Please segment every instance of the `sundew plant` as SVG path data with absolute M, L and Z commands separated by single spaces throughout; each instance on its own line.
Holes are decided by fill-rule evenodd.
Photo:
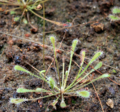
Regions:
M 87 73 L 85 73 L 85 72 L 90 65 L 100 56 L 102 55 L 102 52 L 100 51 L 96 53 L 95 54 L 91 59 L 84 69 L 83 70 L 83 66 L 85 58 L 85 54 L 86 54 L 85 50 L 82 50 L 80 54 L 81 61 L 79 70 L 78 71 L 78 72 L 74 78 L 71 84 L 67 85 L 69 84 L 67 83 L 70 75 L 71 75 L 70 73 L 72 64 L 72 60 L 74 52 L 75 49 L 78 42 L 78 40 L 77 39 L 73 40 L 72 46 L 71 47 L 70 58 L 68 68 L 69 69 L 65 71 L 65 63 L 63 60 L 63 66 L 62 73 L 60 73 L 59 69 L 59 65 L 58 61 L 56 57 L 55 39 L 53 36 L 50 36 L 50 40 L 51 40 L 53 46 L 54 56 L 55 61 L 57 70 L 57 74 L 59 78 L 58 81 L 56 78 L 56 80 L 51 76 L 49 76 L 45 75 L 45 70 L 40 71 L 38 76 L 32 73 L 24 68 L 18 65 L 15 66 L 14 69 L 20 71 L 27 73 L 42 80 L 46 83 L 48 84 L 49 89 L 43 88 L 30 89 L 25 88 L 21 88 L 21 87 L 16 90 L 17 93 L 31 93 L 36 92 L 45 93 L 48 95 L 43 94 L 43 96 L 41 97 L 29 99 L 23 98 L 10 98 L 10 103 L 13 103 L 18 105 L 22 103 L 22 102 L 29 101 L 34 101 L 40 99 L 46 98 L 48 97 L 55 96 L 55 100 L 52 103 L 52 105 L 55 109 L 57 104 L 59 100 L 61 108 L 65 108 L 67 106 L 65 102 L 65 96 L 76 96 L 85 98 L 89 98 L 90 97 L 90 93 L 88 90 L 82 89 L 86 86 L 95 81 L 99 79 L 110 77 L 110 75 L 106 73 L 94 79 L 93 79 L 89 82 L 84 82 L 80 84 L 79 82 L 80 82 L 88 76 L 93 72 L 98 69 L 102 66 L 102 62 L 98 62 L 98 64 L 92 69 Z M 57 83 L 55 82 L 59 82 L 59 84 Z M 63 75 L 60 75 L 61 74 Z
M 20 21 L 18 20 L 23 19 L 23 23 L 27 24 L 29 20 L 29 13 L 31 13 L 38 17 L 51 23 L 55 24 L 59 26 L 63 26 L 63 24 L 59 22 L 53 21 L 43 17 L 44 16 L 39 15 L 36 11 L 40 11 L 42 9 L 42 5 L 49 0 L 17 0 L 13 2 L 11 2 L 8 0 L 0 0 L 0 4 L 10 6 L 14 6 L 16 7 L 9 10 L 6 10 L 10 12 L 10 14 L 18 15 L 14 18 L 14 21 Z M 21 14 L 19 17 L 18 13 L 21 12 L 20 14 Z
M 120 21 L 120 7 L 113 7 L 112 12 L 113 13 L 109 15 L 110 20 L 113 21 Z

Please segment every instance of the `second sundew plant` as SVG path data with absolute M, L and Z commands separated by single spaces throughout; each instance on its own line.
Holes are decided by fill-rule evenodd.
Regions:
M 55 24 L 59 26 L 61 26 L 65 25 L 59 22 L 53 21 L 43 17 L 44 16 L 39 15 L 36 11 L 40 11 L 42 9 L 42 5 L 49 0 L 16 0 L 13 2 L 8 1 L 10 0 L 0 0 L 0 4 L 10 6 L 14 6 L 16 7 L 9 10 L 6 10 L 10 12 L 10 14 L 15 14 L 13 15 L 17 14 L 17 15 L 15 18 L 14 17 L 14 21 L 18 21 L 23 18 L 23 23 L 25 24 L 29 23 L 30 25 L 29 21 L 30 17 L 29 19 L 29 14 L 30 12 L 36 16 L 51 23 Z M 20 14 L 21 16 L 18 15 L 20 12 Z
M 113 7 L 112 12 L 113 13 L 109 15 L 109 19 L 112 21 L 120 21 L 120 7 Z
M 45 70 L 39 72 L 39 75 L 36 75 L 18 65 L 15 66 L 14 69 L 20 71 L 25 72 L 44 81 L 44 82 L 48 84 L 49 89 L 41 88 L 37 88 L 33 90 L 31 89 L 22 88 L 18 88 L 16 92 L 19 93 L 29 93 L 38 92 L 45 93 L 48 95 L 43 94 L 43 96 L 41 97 L 29 99 L 19 98 L 10 98 L 10 103 L 13 103 L 18 105 L 23 102 L 28 101 L 34 101 L 40 99 L 46 98 L 48 97 L 55 96 L 55 99 L 51 105 L 55 108 L 56 108 L 56 105 L 60 99 L 60 104 L 61 108 L 65 108 L 66 107 L 65 98 L 63 97 L 68 96 L 76 96 L 85 98 L 89 98 L 90 96 L 90 92 L 84 89 L 83 88 L 89 84 L 99 79 L 106 78 L 106 77 L 110 77 L 109 73 L 108 75 L 107 73 L 102 75 L 97 78 L 91 80 L 90 82 L 86 83 L 85 82 L 80 84 L 80 82 L 93 72 L 98 69 L 102 66 L 102 62 L 99 62 L 92 70 L 87 73 L 85 73 L 85 72 L 90 65 L 101 55 L 102 55 L 102 52 L 100 51 L 95 54 L 83 70 L 83 66 L 85 57 L 85 50 L 82 50 L 80 54 L 81 60 L 80 67 L 78 72 L 74 78 L 74 79 L 71 84 L 68 85 L 67 83 L 70 75 L 70 71 L 72 71 L 71 67 L 72 65 L 72 60 L 74 52 L 75 49 L 78 42 L 78 40 L 77 39 L 73 40 L 73 42 L 71 48 L 70 57 L 70 61 L 68 66 L 68 70 L 65 71 L 65 61 L 63 61 L 63 68 L 62 73 L 60 73 L 58 63 L 58 61 L 56 57 L 55 39 L 53 36 L 52 37 L 51 35 L 50 39 L 52 43 L 54 52 L 54 56 L 57 68 L 57 74 L 59 78 L 59 79 L 58 81 L 56 80 L 51 76 L 49 76 L 45 75 Z M 58 83 L 55 83 L 58 82 L 59 81 L 59 85 Z M 79 81 L 77 80 L 79 79 Z

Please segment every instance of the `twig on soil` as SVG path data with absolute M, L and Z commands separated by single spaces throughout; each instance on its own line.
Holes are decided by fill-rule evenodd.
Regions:
M 71 26 L 59 28 L 55 30 L 51 31 L 45 32 L 45 35 L 47 33 L 51 33 L 59 30 L 68 29 L 80 26 L 86 25 L 86 24 L 95 22 L 96 21 L 92 21 L 84 23 Z M 105 18 L 103 18 L 98 21 L 101 21 L 103 19 Z
M 40 71 L 30 64 L 29 62 L 25 61 L 26 65 L 27 64 L 39 73 Z
M 29 17 L 29 13 L 27 13 L 27 19 L 29 24 L 35 31 L 36 33 L 38 30 L 38 28 L 37 28 L 31 24 Z
M 110 80 L 114 83 L 118 85 L 120 85 L 120 84 L 114 81 L 110 78 L 107 78 Z
M 95 87 L 93 83 L 92 84 L 92 85 L 94 89 L 96 94 L 101 106 L 102 111 L 104 112 L 103 106 L 99 96 Z M 88 75 L 88 77 L 91 82 L 91 79 Z

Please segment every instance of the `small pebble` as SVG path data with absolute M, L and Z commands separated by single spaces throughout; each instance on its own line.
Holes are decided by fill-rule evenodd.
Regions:
M 114 107 L 114 103 L 112 99 L 108 99 L 106 103 L 110 108 L 113 108 Z

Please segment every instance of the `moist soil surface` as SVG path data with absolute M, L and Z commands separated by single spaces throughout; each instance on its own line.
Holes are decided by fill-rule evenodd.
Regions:
M 42 44 L 44 35 L 43 32 L 43 20 L 39 18 L 32 14 L 30 14 L 30 20 L 31 24 L 38 28 L 37 32 L 33 31 L 29 24 L 26 25 L 21 22 L 14 22 L 13 19 L 15 15 L 11 15 L 5 11 L 15 7 L 11 6 L 6 6 L 0 5 L 0 112 L 64 112 L 102 112 L 104 109 L 104 112 L 120 112 L 120 26 L 119 22 L 113 22 L 109 20 L 108 16 L 111 12 L 112 7 L 116 6 L 120 7 L 120 0 L 50 0 L 45 3 L 45 15 L 48 19 L 61 22 L 66 24 L 66 26 L 59 27 L 46 21 L 45 24 L 45 52 Z M 99 70 L 99 74 L 97 71 L 90 75 L 90 77 L 95 78 L 101 75 L 100 73 L 107 73 L 112 74 L 110 78 L 99 80 L 82 89 L 88 89 L 91 93 L 91 97 L 86 99 L 79 97 L 66 97 L 65 100 L 67 104 L 67 107 L 63 109 L 60 108 L 60 102 L 57 103 L 57 109 L 55 110 L 50 104 L 56 97 L 52 97 L 43 99 L 32 102 L 25 102 L 19 105 L 10 104 L 10 98 L 35 98 L 44 95 L 40 93 L 19 94 L 15 91 L 19 87 L 23 87 L 31 89 L 34 89 L 38 87 L 43 87 L 47 89 L 50 88 L 43 81 L 36 78 L 25 73 L 16 71 L 14 70 L 14 66 L 18 64 L 19 65 L 34 73 L 38 73 L 29 65 L 31 65 L 40 70 L 48 69 L 47 76 L 53 76 L 57 81 L 56 67 L 53 61 L 52 65 L 51 63 L 54 57 L 51 43 L 49 39 L 50 34 L 56 36 L 56 47 L 61 49 L 57 53 L 57 60 L 58 58 L 60 72 L 62 72 L 62 55 L 65 59 L 65 69 L 68 70 L 70 47 L 74 39 L 80 39 L 75 52 L 78 56 L 82 49 L 86 49 L 86 55 L 87 59 L 85 61 L 84 68 L 90 58 L 98 51 L 103 51 L 103 55 L 98 59 L 94 62 L 93 67 L 99 61 L 103 62 L 103 66 Z M 80 64 L 80 58 L 74 54 L 72 66 L 69 79 L 67 83 L 70 84 L 79 70 L 78 66 L 76 66 Z M 113 107 L 105 102 L 111 100 L 113 104 Z M 43 14 L 43 10 L 36 12 L 41 15 Z M 45 54 L 45 59 L 43 62 L 43 51 Z M 87 71 L 91 70 L 90 66 Z

